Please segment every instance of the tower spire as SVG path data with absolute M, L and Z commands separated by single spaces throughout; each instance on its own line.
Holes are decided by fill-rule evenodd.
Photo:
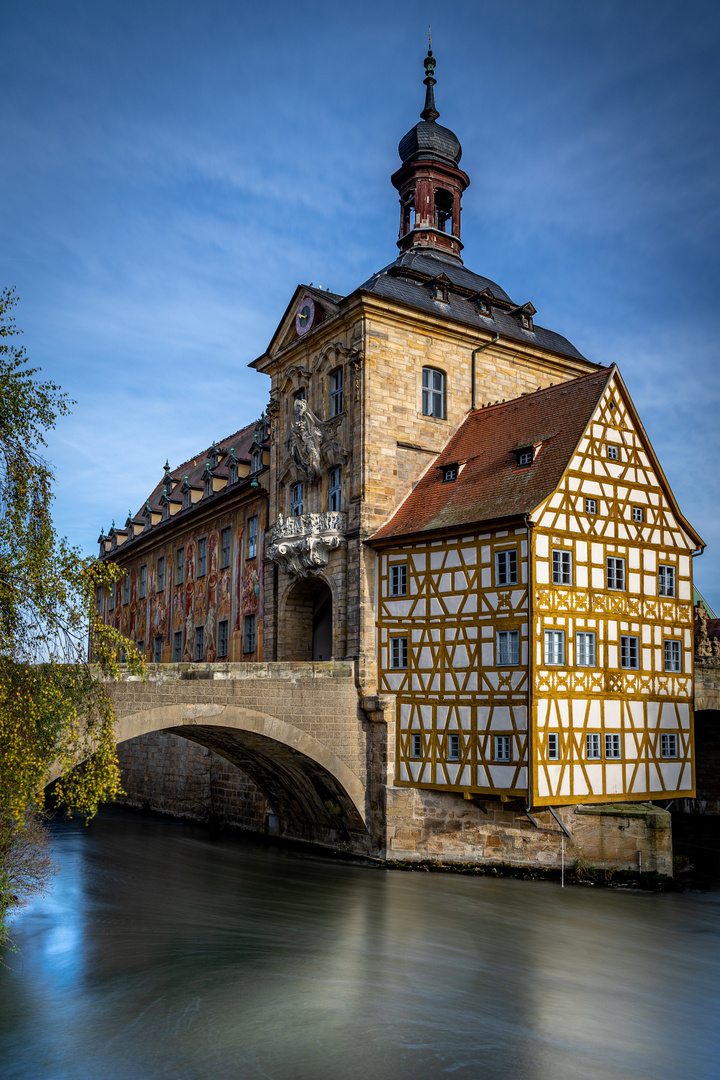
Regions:
M 436 61 L 432 52 L 432 41 L 429 27 L 428 31 L 429 41 L 428 53 L 424 61 L 424 65 L 426 78 L 423 80 L 426 87 L 426 96 L 424 108 L 420 115 L 423 120 L 436 120 L 440 114 L 435 105 L 434 94 L 434 86 L 436 83 L 434 76 Z

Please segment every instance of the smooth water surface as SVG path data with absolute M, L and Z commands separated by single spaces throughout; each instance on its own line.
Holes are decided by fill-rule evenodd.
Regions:
M 716 1080 L 720 1075 L 720 893 L 657 895 L 504 880 L 382 870 L 228 837 L 214 841 L 202 827 L 109 812 L 87 827 L 72 822 L 52 827 L 60 870 L 50 896 L 33 903 L 14 923 L 19 952 L 0 971 L 0 1077 L 4 1080 L 353 1080 L 433 1080 L 443 1076 L 489 1080 Z

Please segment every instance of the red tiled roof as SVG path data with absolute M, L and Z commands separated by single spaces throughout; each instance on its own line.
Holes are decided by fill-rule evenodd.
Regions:
M 530 512 L 555 490 L 614 370 L 614 366 L 509 401 L 470 412 L 445 447 L 389 521 L 370 538 L 370 542 L 401 536 L 520 516 Z M 530 467 L 518 468 L 515 449 L 534 446 L 541 443 Z M 443 482 L 443 465 L 464 464 L 455 482 Z

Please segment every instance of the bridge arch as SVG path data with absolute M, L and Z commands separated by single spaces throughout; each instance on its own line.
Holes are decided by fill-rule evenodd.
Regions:
M 166 731 L 197 743 L 219 754 L 244 771 L 264 793 L 283 823 L 283 831 L 291 836 L 326 844 L 349 844 L 353 850 L 369 850 L 369 835 L 366 826 L 366 791 L 362 780 L 328 747 L 308 733 L 280 718 L 247 707 L 230 704 L 178 704 L 162 705 L 120 716 L 114 725 L 118 744 L 153 731 Z

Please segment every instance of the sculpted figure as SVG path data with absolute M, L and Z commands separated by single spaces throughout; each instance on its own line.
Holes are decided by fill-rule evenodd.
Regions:
M 699 602 L 695 608 L 698 620 L 698 624 L 696 638 L 696 655 L 702 658 L 706 658 L 713 655 L 713 649 L 707 631 L 707 627 L 708 619 L 707 612 L 702 602 Z
M 291 427 L 293 439 L 291 454 L 297 465 L 305 471 L 311 483 L 316 483 L 320 477 L 320 452 L 322 440 L 322 435 L 319 423 L 304 399 L 296 399 L 294 406 Z
M 720 659 L 720 640 L 716 636 L 711 639 L 712 650 L 712 654 L 714 659 Z

